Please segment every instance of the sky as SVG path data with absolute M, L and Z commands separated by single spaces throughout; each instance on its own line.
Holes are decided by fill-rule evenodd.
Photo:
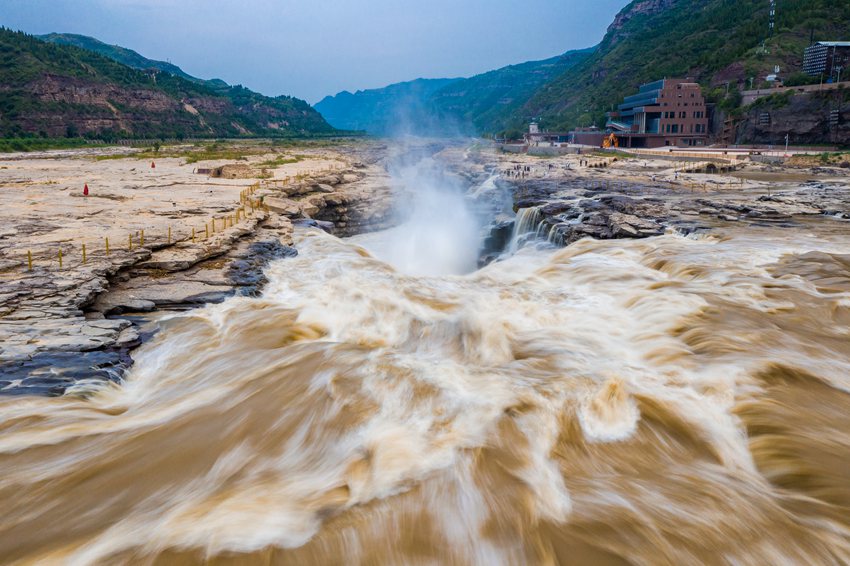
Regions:
M 420 77 L 433 78 L 469 76 L 511 64 L 551 57 L 569 50 L 592 46 L 600 41 L 609 23 L 628 0 L 0 0 L 0 25 L 34 34 L 61 32 L 87 35 L 134 50 L 151 59 L 170 61 L 191 75 L 206 79 L 217 78 L 269 95 L 289 94 L 315 103 L 328 94 L 383 86 Z

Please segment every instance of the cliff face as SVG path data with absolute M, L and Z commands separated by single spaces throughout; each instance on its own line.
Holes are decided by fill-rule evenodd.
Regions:
M 180 99 L 150 88 L 130 88 L 108 83 L 95 83 L 78 78 L 46 74 L 16 91 L 28 93 L 30 104 L 15 114 L 15 125 L 28 132 L 43 132 L 52 137 L 61 137 L 73 132 L 81 135 L 108 132 L 124 132 L 140 136 L 155 135 L 161 131 L 190 132 L 196 135 L 215 135 L 222 130 L 221 116 L 236 113 L 236 109 L 225 99 L 215 97 L 189 96 Z
M 750 106 L 736 132 L 736 143 L 746 144 L 750 143 L 784 145 L 786 133 L 791 145 L 821 144 L 850 145 L 850 92 L 836 91 L 826 91 L 821 93 L 801 94 L 785 98 L 780 96 L 770 99 L 764 99 Z

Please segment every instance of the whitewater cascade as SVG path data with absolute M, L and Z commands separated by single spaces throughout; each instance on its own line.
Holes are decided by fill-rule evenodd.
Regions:
M 262 298 L 237 298 L 169 318 L 158 335 L 136 353 L 137 362 L 123 385 L 110 385 L 88 397 L 0 399 L 0 555 L 10 564 L 278 563 L 283 564 L 833 564 L 850 562 L 850 282 L 849 236 L 769 229 L 686 238 L 672 234 L 640 240 L 582 241 L 560 250 L 526 248 L 477 272 L 468 270 L 466 251 L 444 263 L 440 231 L 461 221 L 448 210 L 422 217 L 418 244 L 394 250 L 378 237 L 342 240 L 314 229 L 297 232 L 298 257 L 272 263 Z M 425 261 L 430 245 L 441 251 Z
M 446 175 L 433 158 L 424 158 L 410 163 L 400 159 L 393 167 L 398 193 L 409 195 L 408 200 L 401 208 L 403 221 L 397 228 L 376 234 L 367 234 L 354 239 L 370 248 L 377 257 L 390 263 L 403 272 L 413 275 L 457 275 L 471 272 L 476 268 L 480 249 L 480 235 L 483 220 L 476 216 L 463 189 L 456 180 Z

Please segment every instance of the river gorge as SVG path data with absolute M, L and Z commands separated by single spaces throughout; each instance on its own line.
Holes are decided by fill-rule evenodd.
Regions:
M 158 332 L 133 352 L 134 364 L 119 382 L 80 383 L 58 397 L 0 397 L 0 557 L 15 564 L 576 564 L 847 564 L 850 556 L 850 223 L 839 215 L 804 209 L 819 190 L 831 207 L 840 184 L 794 186 L 763 200 L 742 190 L 715 198 L 651 186 L 652 182 L 578 176 L 561 162 L 556 170 L 529 162 L 540 178 L 513 180 L 500 173 L 513 165 L 462 144 L 445 164 L 439 149 L 385 160 L 403 215 L 395 228 L 340 237 L 314 227 L 296 227 L 291 241 L 298 254 L 268 263 L 262 292 L 159 317 Z

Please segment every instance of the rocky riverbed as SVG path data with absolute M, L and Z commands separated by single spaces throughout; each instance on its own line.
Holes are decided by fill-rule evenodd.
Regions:
M 792 169 L 748 163 L 733 164 L 734 170 L 721 174 L 685 173 L 690 164 L 646 157 L 565 156 L 546 160 L 511 154 L 498 155 L 487 165 L 502 172 L 498 183 L 511 193 L 515 217 L 497 221 L 492 226 L 483 264 L 496 259 L 515 235 L 521 240 L 547 240 L 555 246 L 565 246 L 586 237 L 597 239 L 644 238 L 659 235 L 671 230 L 686 233 L 706 230 L 733 222 L 794 226 L 802 218 L 822 218 L 826 221 L 850 221 L 850 176 L 845 168 Z M 597 164 L 603 159 L 605 167 L 586 167 L 583 163 Z M 520 176 L 513 172 L 518 169 L 523 172 Z
M 188 164 L 179 156 L 145 161 L 114 149 L 49 152 L 35 156 L 15 155 L 0 158 L 0 184 L 5 206 L 0 215 L 0 395 L 61 395 L 71 389 L 84 391 L 87 381 L 118 380 L 133 361 L 131 351 L 149 336 L 148 319 L 226 299 L 233 294 L 256 296 L 266 282 L 262 271 L 270 261 L 294 257 L 293 229 L 318 227 L 342 237 L 388 228 L 403 219 L 408 198 L 388 172 L 400 149 L 395 142 L 359 141 L 297 149 L 297 158 L 257 153 L 235 162 L 224 160 Z M 510 248 L 535 240 L 565 247 L 581 239 L 647 238 L 669 232 L 692 233 L 740 223 L 794 227 L 806 218 L 838 223 L 850 220 L 850 184 L 847 170 L 837 167 L 797 169 L 738 162 L 724 174 L 709 175 L 668 159 L 597 154 L 543 159 L 499 152 L 483 144 L 423 141 L 403 151 L 440 160 L 441 182 L 470 189 L 467 196 L 486 225 L 480 266 L 499 259 Z M 239 170 L 247 178 L 211 178 L 197 171 Z
M 341 234 L 387 227 L 392 221 L 391 191 L 381 159 L 386 148 L 379 143 L 355 142 L 335 148 L 298 148 L 298 158 L 273 169 L 249 165 L 281 156 L 257 154 L 243 161 L 264 178 L 224 179 L 198 175 L 197 171 L 221 168 L 227 161 L 187 164 L 178 157 L 143 161 L 134 157 L 101 159 L 116 150 L 47 153 L 34 156 L 16 154 L 0 159 L 0 185 L 4 198 L 0 254 L 0 395 L 59 395 L 90 380 L 117 380 L 132 363 L 131 351 L 146 337 L 139 324 L 147 314 L 181 310 L 223 300 L 232 294 L 257 295 L 266 281 L 262 272 L 269 261 L 296 256 L 292 243 L 293 225 L 313 225 Z M 244 200 L 250 186 L 250 201 Z

